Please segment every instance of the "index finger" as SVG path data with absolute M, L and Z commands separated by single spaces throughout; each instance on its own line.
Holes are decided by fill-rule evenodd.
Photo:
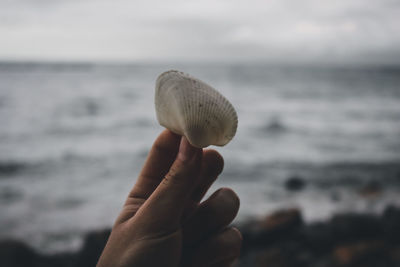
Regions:
M 182 138 L 179 152 L 169 171 L 142 207 L 137 214 L 141 213 L 141 217 L 145 218 L 149 221 L 153 220 L 156 224 L 170 227 L 174 227 L 181 221 L 181 217 L 185 206 L 186 206 L 188 199 L 197 183 L 201 167 L 202 149 L 191 146 L 184 136 Z M 157 214 L 157 219 L 154 221 L 154 214 Z
M 147 199 L 157 187 L 161 181 L 168 172 L 177 155 L 181 138 L 180 136 L 175 134 L 168 130 L 164 130 L 158 137 L 154 143 L 142 170 L 134 186 L 129 195 L 130 198 L 138 198 Z

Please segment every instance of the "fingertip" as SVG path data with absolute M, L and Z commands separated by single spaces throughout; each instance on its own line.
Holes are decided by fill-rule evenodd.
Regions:
M 180 136 L 174 133 L 167 129 L 161 132 L 161 133 L 154 142 L 151 150 L 148 157 L 150 158 L 152 157 L 156 157 L 161 154 L 170 154 L 172 155 L 177 153 L 179 148 L 180 138 Z
M 224 164 L 224 160 L 221 154 L 215 150 L 211 149 L 208 149 L 203 151 L 203 159 L 205 166 L 206 164 L 207 171 L 207 175 L 219 175 L 223 170 Z
M 175 133 L 168 129 L 164 129 L 158 137 L 156 143 L 158 140 L 166 142 L 173 140 L 175 141 L 180 140 L 181 136 Z
M 239 209 L 240 205 L 240 199 L 236 193 L 230 188 L 226 187 L 222 187 L 224 188 L 221 188 L 216 192 L 218 196 L 226 202 L 230 204 L 229 206 L 234 211 L 234 217 L 235 217 Z

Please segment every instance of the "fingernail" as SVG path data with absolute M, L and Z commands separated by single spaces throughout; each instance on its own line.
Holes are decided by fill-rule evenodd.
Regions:
M 186 137 L 183 136 L 181 140 L 178 156 L 179 159 L 183 161 L 189 161 L 195 156 L 198 149 L 198 148 L 193 147 L 187 140 Z

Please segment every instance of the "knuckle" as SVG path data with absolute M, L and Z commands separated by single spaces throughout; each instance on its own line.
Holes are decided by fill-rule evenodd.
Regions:
M 157 152 L 158 153 L 162 154 L 166 154 L 170 153 L 170 149 L 171 150 L 169 146 L 159 142 L 156 142 L 153 146 L 153 150 Z
M 182 170 L 183 168 L 182 164 L 180 163 L 176 164 L 174 164 L 164 178 L 162 182 L 165 184 L 173 184 L 182 182 L 182 181 L 185 177 L 186 176 L 184 171 Z

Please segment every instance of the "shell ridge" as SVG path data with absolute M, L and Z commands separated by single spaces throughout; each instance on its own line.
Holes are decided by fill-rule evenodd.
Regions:
M 237 114 L 232 104 L 220 93 L 211 86 L 192 76 L 175 70 L 163 72 L 157 79 L 155 101 L 157 118 L 161 125 L 173 131 L 186 136 L 191 144 L 198 147 L 205 147 L 212 144 L 221 146 L 227 144 L 234 136 L 236 132 L 238 121 Z

